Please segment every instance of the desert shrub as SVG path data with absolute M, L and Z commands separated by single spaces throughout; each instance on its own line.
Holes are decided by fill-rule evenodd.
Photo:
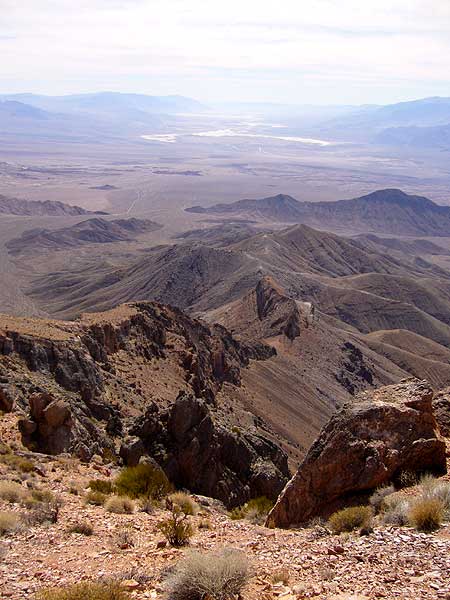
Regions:
M 40 489 L 38 488 L 31 491 L 31 496 L 35 501 L 40 502 L 45 502 L 49 503 L 55 501 L 55 497 L 53 493 L 49 490 L 45 489 Z
M 225 549 L 217 553 L 202 553 L 196 552 L 188 553 L 185 559 L 178 563 L 166 581 L 168 596 L 171 600 L 201 600 L 205 598 L 211 598 L 215 600 L 228 600 L 239 595 L 249 578 L 249 569 L 246 557 L 243 552 L 232 549 Z
M 431 476 L 425 476 L 421 481 L 422 494 L 424 497 L 437 499 L 442 502 L 444 509 L 445 517 L 450 518 L 450 482 L 437 479 Z
M 245 519 L 258 523 L 263 521 L 273 506 L 273 501 L 264 496 L 261 496 L 250 500 L 242 506 L 233 509 L 230 513 L 230 518 L 234 520 Z
M 214 528 L 213 527 L 211 523 L 208 519 L 201 519 L 199 523 L 198 524 L 198 529 L 210 530 Z
M 93 533 L 93 527 L 90 523 L 86 522 L 77 522 L 70 526 L 69 525 L 68 532 L 71 533 L 77 533 L 82 534 L 87 536 L 91 536 Z
M 1 440 L 0 441 L 0 455 L 4 455 L 9 454 L 11 453 L 11 449 L 6 443 Z
M 171 545 L 175 547 L 180 547 L 188 544 L 194 532 L 193 527 L 187 519 L 187 516 L 175 505 L 172 509 L 171 515 L 166 519 L 158 523 L 157 527 L 163 534 Z
M 430 498 L 425 495 L 413 501 L 408 512 L 408 517 L 410 524 L 418 530 L 418 531 L 429 532 L 436 530 L 441 526 L 444 515 L 444 506 L 441 500 L 437 498 Z
M 126 495 L 132 498 L 145 497 L 160 499 L 173 490 L 167 477 L 161 469 L 151 464 L 143 463 L 133 467 L 125 467 L 118 476 L 115 482 L 117 492 L 121 495 Z
M 134 502 L 129 498 L 122 496 L 110 496 L 106 501 L 104 506 L 106 511 L 113 513 L 120 514 L 131 514 L 134 512 L 135 508 Z
M 95 479 L 89 481 L 89 487 L 91 491 L 95 492 L 99 492 L 106 495 L 111 494 L 114 492 L 113 482 L 109 480 Z
M 400 494 L 392 494 L 385 498 L 381 507 L 382 513 L 381 519 L 382 523 L 386 525 L 403 526 L 408 524 L 408 513 L 410 505 L 409 501 L 405 497 Z
M 24 500 L 27 496 L 27 492 L 21 485 L 16 482 L 4 480 L 0 481 L 0 499 L 4 500 L 11 503 L 18 503 Z
M 121 549 L 127 549 L 135 546 L 135 541 L 133 532 L 129 529 L 122 529 L 117 532 L 116 537 L 116 542 L 117 546 Z
M 129 600 L 130 596 L 128 592 L 122 587 L 119 581 L 111 582 L 84 582 L 65 587 L 57 587 L 39 591 L 36 595 L 36 600 Z
M 83 488 L 82 487 L 80 483 L 75 481 L 70 481 L 67 489 L 68 493 L 72 494 L 77 496 L 81 494 Z
M 31 473 L 34 469 L 34 463 L 30 460 L 12 453 L 8 453 L 1 456 L 1 462 L 2 462 L 11 468 L 24 473 Z
M 189 515 L 194 516 L 198 513 L 199 507 L 193 498 L 187 494 L 182 492 L 175 492 L 168 497 L 168 501 L 170 505 L 174 505 L 178 506 L 185 515 Z
M 395 489 L 393 485 L 384 486 L 377 488 L 370 498 L 369 502 L 377 514 L 381 510 L 384 502 L 387 497 L 394 493 L 395 493 Z
M 34 508 L 27 513 L 25 519 L 29 525 L 37 525 L 47 523 L 57 523 L 61 504 L 60 500 L 55 499 L 50 502 L 36 502 Z
M 20 517 L 15 513 L 7 511 L 2 511 L 0 514 L 0 536 L 10 533 L 18 529 L 20 522 Z
M 86 495 L 86 496 L 85 500 L 87 504 L 90 504 L 98 506 L 103 506 L 108 496 L 100 492 L 94 491 L 89 491 Z
M 373 515 L 373 511 L 371 507 L 367 506 L 356 506 L 354 507 L 349 507 L 336 512 L 329 518 L 329 526 L 332 532 L 336 534 L 353 531 L 357 529 L 366 528 L 370 527 Z
M 139 503 L 140 511 L 144 512 L 148 514 L 153 514 L 155 509 L 154 499 L 153 501 L 152 499 L 147 497 L 148 498 L 143 497 L 145 498 L 141 498 Z
M 289 584 L 290 576 L 289 570 L 285 568 L 282 568 L 272 573 L 271 578 L 271 582 L 274 584 L 278 583 L 282 583 L 287 586 Z

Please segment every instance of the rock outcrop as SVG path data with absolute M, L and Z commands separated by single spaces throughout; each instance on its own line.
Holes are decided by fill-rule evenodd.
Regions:
M 441 434 L 446 437 L 450 437 L 450 388 L 446 388 L 437 393 L 433 399 L 432 405 L 434 414 Z
M 268 526 L 286 527 L 303 524 L 317 516 L 328 516 L 343 505 L 359 502 L 376 487 L 396 480 L 404 471 L 442 473 L 446 472 L 445 442 L 438 435 L 436 422 L 432 410 L 433 391 L 426 382 L 417 380 L 406 380 L 397 385 L 387 386 L 371 392 L 365 392 L 356 397 L 355 401 L 346 404 L 329 422 L 323 429 L 294 476 L 284 489 L 267 520 Z
M 220 499 L 230 508 L 242 504 L 253 497 L 266 496 L 275 500 L 287 481 L 289 474 L 286 454 L 275 444 L 264 436 L 241 431 L 237 428 L 223 425 L 204 400 L 196 398 L 191 394 L 180 393 L 176 400 L 168 409 L 161 411 L 156 404 L 150 406 L 143 418 L 138 419 L 131 433 L 144 442 L 147 452 L 161 464 L 171 481 L 178 487 L 185 487 L 196 493 Z

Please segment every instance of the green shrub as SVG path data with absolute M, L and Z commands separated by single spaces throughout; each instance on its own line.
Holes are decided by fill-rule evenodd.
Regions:
M 166 581 L 167 595 L 172 600 L 201 600 L 206 597 L 216 600 L 229 600 L 235 597 L 241 597 L 241 593 L 249 578 L 249 569 L 246 557 L 243 552 L 232 549 L 225 549 L 217 553 L 210 552 L 206 553 L 193 552 L 188 554 L 185 559 L 178 563 Z
M 90 523 L 86 522 L 77 522 L 70 526 L 69 525 L 68 532 L 71 533 L 78 533 L 83 535 L 90 536 L 93 534 L 93 527 Z
M 86 496 L 85 500 L 87 504 L 90 504 L 99 506 L 103 506 L 108 496 L 100 492 L 94 491 L 89 491 L 86 495 Z
M 132 498 L 145 497 L 160 499 L 170 493 L 172 489 L 167 477 L 161 469 L 145 462 L 134 467 L 125 467 L 118 476 L 115 483 L 117 491 L 120 495 L 125 495 Z
M 333 533 L 337 534 L 345 532 L 349 532 L 363 528 L 365 529 L 370 527 L 372 522 L 373 514 L 372 508 L 368 506 L 357 506 L 353 507 L 349 507 L 334 513 L 329 520 L 329 526 Z
M 172 509 L 171 515 L 165 520 L 161 521 L 157 526 L 172 546 L 179 547 L 187 545 L 194 532 L 192 526 L 187 519 L 187 517 L 176 505 Z
M 431 532 L 438 529 L 442 523 L 444 515 L 444 503 L 438 498 L 432 498 L 424 496 L 412 502 L 408 513 L 408 517 L 410 524 L 419 531 L 426 532 Z
M 36 595 L 36 600 L 129 600 L 130 596 L 128 592 L 121 586 L 120 582 L 83 582 L 77 584 L 65 587 L 57 587 L 39 591 Z
M 120 514 L 131 514 L 134 512 L 135 508 L 134 502 L 129 498 L 121 496 L 110 496 L 106 501 L 104 506 L 106 511 L 113 513 Z
M 230 517 L 232 520 L 247 519 L 253 522 L 258 523 L 263 522 L 265 518 L 272 508 L 274 503 L 264 495 L 250 500 L 242 506 L 233 509 L 230 513 Z
M 95 492 L 99 492 L 106 495 L 112 494 L 114 491 L 114 487 L 113 482 L 109 480 L 94 479 L 89 481 L 89 487 L 91 491 Z
M 27 495 L 27 491 L 19 484 L 15 482 L 6 480 L 2 480 L 0 483 L 0 499 L 4 500 L 11 503 L 18 503 L 24 501 Z
M 20 522 L 20 517 L 16 513 L 7 511 L 2 511 L 0 514 L 0 536 L 10 533 L 18 529 Z
M 195 516 L 198 512 L 198 504 L 194 501 L 192 497 L 187 494 L 183 492 L 175 492 L 169 496 L 167 500 L 171 505 L 175 505 L 179 507 L 181 511 L 186 515 Z

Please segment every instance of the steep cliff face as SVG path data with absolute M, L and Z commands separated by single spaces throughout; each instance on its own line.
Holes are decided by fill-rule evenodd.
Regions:
M 232 431 L 232 419 L 225 417 L 225 406 L 217 406 L 216 395 L 225 384 L 233 387 L 240 386 L 241 372 L 252 360 L 265 360 L 276 352 L 265 344 L 238 341 L 221 325 L 210 326 L 188 317 L 180 310 L 154 303 L 136 303 L 121 306 L 105 313 L 87 314 L 75 322 L 0 317 L 0 409 L 10 411 L 15 410 L 21 414 L 19 425 L 25 445 L 50 455 L 68 451 L 88 460 L 93 454 L 116 455 L 123 440 L 130 433 L 141 436 L 145 453 L 157 454 L 155 442 L 164 450 L 159 458 L 175 482 L 203 493 L 210 493 L 219 497 L 245 500 L 266 485 L 268 493 L 275 497 L 288 476 L 285 454 L 256 430 L 241 438 Z M 199 446 L 202 456 L 209 454 L 218 460 L 204 465 L 205 475 L 188 458 L 201 430 L 204 434 Z M 184 421 L 193 423 L 187 438 L 179 435 L 179 426 L 173 426 L 182 404 Z M 149 414 L 153 415 L 156 437 L 149 439 L 148 432 Z M 261 458 L 268 475 L 265 480 L 256 465 Z M 162 460 L 162 456 L 172 456 L 172 462 Z M 258 443 L 250 441 L 255 435 L 261 439 Z M 219 474 L 224 466 L 226 477 Z M 191 398 L 186 404 L 179 399 Z M 203 417 L 198 420 L 199 409 Z

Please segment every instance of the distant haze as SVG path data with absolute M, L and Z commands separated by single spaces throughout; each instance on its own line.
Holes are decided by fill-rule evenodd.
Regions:
M 384 104 L 428 96 L 450 96 L 450 0 L 319 0 L 247 1 L 189 0 L 58 0 L 1 0 L 0 41 L 0 93 L 21 93 L 62 94 L 108 90 L 158 95 L 181 94 L 206 102 L 238 101 L 301 104 Z

